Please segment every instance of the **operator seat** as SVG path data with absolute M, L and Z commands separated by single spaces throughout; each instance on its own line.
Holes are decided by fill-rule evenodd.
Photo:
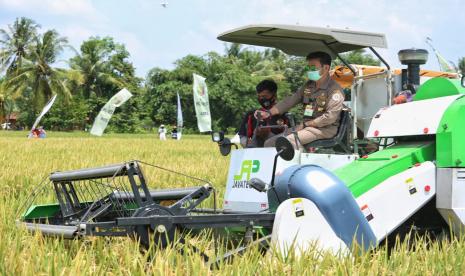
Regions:
M 340 114 L 340 123 L 336 135 L 332 138 L 316 140 L 302 146 L 310 153 L 310 148 L 332 148 L 337 146 L 345 153 L 351 153 L 350 149 L 346 143 L 348 130 L 350 127 L 350 114 L 349 110 L 342 110 Z

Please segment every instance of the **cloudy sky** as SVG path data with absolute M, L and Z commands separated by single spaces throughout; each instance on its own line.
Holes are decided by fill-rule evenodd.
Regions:
M 353 0 L 349 1 L 327 0 L 140 0 L 0 0 L 0 28 L 5 28 L 17 18 L 23 16 L 31 18 L 41 25 L 43 29 L 54 29 L 68 38 L 72 46 L 78 49 L 81 42 L 91 36 L 112 36 L 118 42 L 125 43 L 131 55 L 131 60 L 137 69 L 137 74 L 142 77 L 153 67 L 172 68 L 174 61 L 188 54 L 203 54 L 209 51 L 224 52 L 224 43 L 215 39 L 218 34 L 232 28 L 248 24 L 268 23 L 293 24 L 341 28 L 386 33 L 388 42 L 388 50 L 378 50 L 393 66 L 399 66 L 397 59 L 398 50 L 411 47 L 431 49 L 424 42 L 426 37 L 431 37 L 436 48 L 449 60 L 456 62 L 461 57 L 465 56 L 465 0 L 445 0 L 439 1 L 421 0 L 399 1 L 395 0 L 385 1 L 381 0 L 373 1 Z M 438 63 L 431 54 L 427 67 L 431 69 L 438 69 Z M 162 3 L 167 3 L 167 8 L 162 7 Z

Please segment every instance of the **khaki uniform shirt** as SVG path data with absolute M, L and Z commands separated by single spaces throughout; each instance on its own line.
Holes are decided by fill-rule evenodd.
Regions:
M 340 113 L 343 108 L 344 96 L 340 85 L 329 77 L 317 88 L 315 82 L 309 81 L 294 94 L 284 99 L 275 105 L 275 106 L 281 115 L 299 103 L 303 103 L 304 121 L 312 120 L 315 126 L 320 129 L 327 129 L 331 132 L 336 132 L 339 125 L 340 117 Z

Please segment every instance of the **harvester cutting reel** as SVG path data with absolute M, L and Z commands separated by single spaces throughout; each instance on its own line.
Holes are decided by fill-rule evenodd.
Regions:
M 223 229 L 227 227 L 244 227 L 246 235 L 250 238 L 251 229 L 258 226 L 271 229 L 274 219 L 274 213 L 233 213 L 216 209 L 216 192 L 208 181 L 197 178 L 139 161 L 131 161 L 123 163 L 109 166 L 51 173 L 49 180 L 43 181 L 32 193 L 26 202 L 21 216 L 18 223 L 25 226 L 29 231 L 39 231 L 46 236 L 60 236 L 66 238 L 71 238 L 87 236 L 130 236 L 139 240 L 141 245 L 147 248 L 153 247 L 164 248 L 175 241 L 185 243 L 182 234 L 186 230 L 193 233 L 192 229 L 203 229 L 212 228 Z M 141 164 L 157 169 L 169 174 L 174 174 L 181 179 L 196 182 L 197 186 L 185 188 L 150 190 L 148 184 L 142 171 Z M 213 208 L 199 208 L 213 194 Z M 39 202 L 50 201 L 54 197 L 57 203 L 38 204 Z M 176 183 L 177 186 L 186 186 L 185 183 Z M 162 177 L 158 176 L 155 180 L 161 181 Z

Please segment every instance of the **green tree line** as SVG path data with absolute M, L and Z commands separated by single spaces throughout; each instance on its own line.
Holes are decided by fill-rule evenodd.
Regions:
M 106 131 L 135 133 L 147 131 L 161 124 L 176 124 L 176 93 L 180 94 L 184 117 L 185 131 L 196 131 L 196 120 L 193 102 L 192 87 L 192 74 L 196 73 L 206 77 L 209 94 L 213 129 L 233 129 L 237 127 L 244 113 L 251 109 L 258 107 L 255 95 L 255 84 L 266 78 L 274 79 L 278 84 L 280 98 L 296 90 L 304 81 L 304 58 L 291 57 L 276 49 L 269 49 L 258 51 L 243 47 L 239 44 L 225 44 L 224 53 L 210 52 L 203 55 L 188 55 L 176 61 L 174 69 L 170 70 L 155 67 L 149 71 L 144 80 L 136 76 L 134 66 L 130 61 L 130 54 L 124 44 L 119 43 L 110 37 L 92 37 L 82 42 L 79 49 L 73 49 L 69 44 L 67 39 L 54 30 L 42 30 L 40 25 L 28 18 L 20 17 L 5 29 L 0 29 L 0 118 L 5 118 L 13 113 L 17 114 L 17 126 L 30 127 L 43 106 L 54 94 L 58 95 L 57 101 L 42 122 L 46 129 L 63 130 L 88 130 L 101 108 L 116 92 L 125 87 L 135 95 L 114 113 Z M 371 65 L 379 65 L 378 61 L 361 49 L 343 55 L 351 63 Z M 64 50 L 69 48 L 75 55 L 68 60 L 61 61 Z M 463 71 L 464 59 L 459 63 Z

